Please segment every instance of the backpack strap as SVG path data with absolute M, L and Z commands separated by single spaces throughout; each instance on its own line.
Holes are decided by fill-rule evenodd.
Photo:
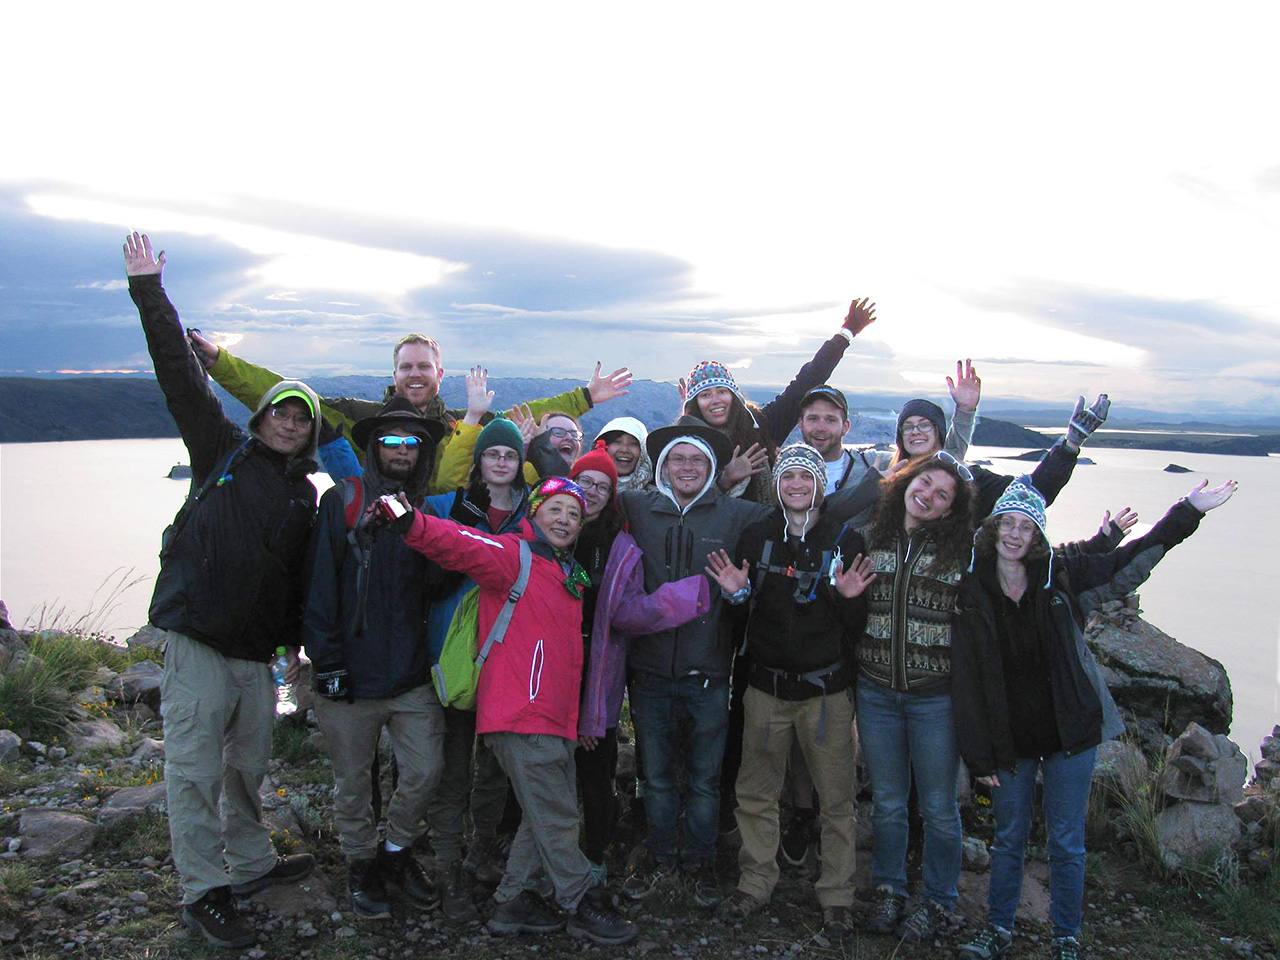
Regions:
M 227 456 L 220 469 L 211 470 L 199 488 L 189 495 L 175 520 L 162 534 L 162 543 L 161 558 L 165 558 L 171 545 L 176 542 L 178 536 L 185 527 L 201 499 L 214 487 L 220 487 L 233 480 L 233 472 L 240 462 L 247 456 L 253 437 L 248 437 Z
M 519 571 L 516 579 L 511 588 L 507 599 L 497 616 L 474 663 L 479 667 L 483 666 L 494 644 L 503 642 L 503 638 L 511 620 L 516 604 L 526 589 L 530 573 L 532 556 L 528 541 L 521 539 L 519 543 Z

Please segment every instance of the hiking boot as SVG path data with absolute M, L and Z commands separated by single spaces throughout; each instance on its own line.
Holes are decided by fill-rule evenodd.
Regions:
M 797 810 L 781 836 L 780 851 L 785 862 L 792 866 L 803 866 L 806 862 L 808 853 L 813 841 L 814 811 L 810 810 Z
M 951 916 L 951 911 L 937 902 L 926 899 L 924 903 L 920 906 L 903 921 L 898 931 L 898 936 L 903 940 L 910 942 L 920 942 L 933 937 L 947 925 Z
M 699 905 L 706 907 L 715 907 L 724 899 L 723 891 L 713 861 L 698 861 L 684 870 L 684 878 L 686 885 Z
M 545 934 L 559 932 L 565 925 L 564 918 L 549 907 L 540 897 L 528 890 L 524 890 L 517 897 L 497 905 L 486 926 L 491 933 L 505 935 L 525 933 L 532 934 Z
M 464 885 L 461 873 L 461 861 L 443 862 L 438 861 L 435 873 L 435 883 L 441 898 L 443 914 L 447 920 L 463 923 L 480 920 L 480 913 Z
M 867 921 L 867 930 L 872 933 L 881 934 L 892 934 L 897 928 L 905 907 L 906 898 L 896 895 L 891 886 L 883 885 L 876 888 L 874 900 Z
M 1082 960 L 1083 954 L 1080 944 L 1075 937 L 1058 937 L 1053 940 L 1051 947 L 1051 960 Z
M 298 854 L 285 857 L 278 857 L 275 866 L 266 873 L 252 880 L 230 885 L 231 894 L 242 897 L 251 895 L 271 885 L 286 884 L 297 882 L 309 876 L 314 871 L 315 859 L 311 854 Z
M 641 900 L 646 898 L 660 885 L 674 877 L 677 871 L 675 862 L 667 860 L 650 861 L 644 856 L 634 867 L 621 886 L 621 894 L 633 900 Z
M 751 895 L 739 889 L 735 889 L 718 904 L 714 912 L 715 918 L 727 921 L 735 921 L 747 918 L 765 906 L 766 901 Z
M 601 945 L 615 945 L 627 943 L 635 939 L 639 931 L 632 922 L 619 914 L 613 907 L 605 890 L 596 886 L 587 890 L 576 909 L 568 918 L 566 930 L 571 937 L 590 940 Z
M 505 870 L 505 858 L 502 854 L 501 843 L 496 835 L 476 836 L 462 865 L 464 870 L 473 875 L 478 882 L 488 884 L 497 884 L 502 880 Z
M 989 960 L 1002 956 L 1012 947 L 1012 932 L 989 922 L 973 939 L 959 948 L 959 956 L 973 960 Z
M 353 908 L 359 918 L 366 919 L 387 919 L 391 916 L 388 894 L 379 867 L 378 859 L 352 860 L 349 865 L 348 884 L 348 892 Z
M 434 908 L 440 901 L 440 896 L 436 888 L 409 849 L 390 852 L 384 847 L 378 853 L 378 868 L 385 882 L 389 883 L 397 889 L 402 897 L 420 909 L 427 910 Z
M 256 932 L 247 920 L 240 916 L 229 887 L 220 887 L 209 891 L 200 900 L 182 907 L 182 921 L 188 927 L 201 933 L 213 945 L 223 948 L 242 948 L 254 943 L 257 938 Z
M 834 905 L 823 908 L 823 934 L 831 939 L 840 939 L 851 936 L 854 931 L 854 918 L 850 906 Z

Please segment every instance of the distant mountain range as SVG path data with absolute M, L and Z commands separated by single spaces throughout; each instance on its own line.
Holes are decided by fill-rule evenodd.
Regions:
M 157 382 L 151 377 L 0 377 L 0 443 L 168 437 L 178 435 Z M 627 396 L 590 410 L 581 420 L 589 441 L 612 417 L 635 417 L 651 428 L 670 423 L 679 413 L 679 394 L 674 384 L 636 380 Z M 1091 445 L 1250 455 L 1280 452 L 1280 434 L 1242 437 L 1185 439 L 1171 436 L 1133 437 L 1096 436 Z M 1044 448 L 1055 439 L 1009 421 L 1045 426 L 1061 426 L 1070 410 L 1065 409 L 1044 412 L 1043 424 L 1015 410 L 1004 410 L 1005 418 L 981 415 L 973 443 L 985 446 Z M 853 415 L 847 443 L 892 443 L 895 423 L 893 413 L 908 397 L 858 396 L 850 400 L 861 409 L 884 411 L 879 415 Z M 582 381 L 565 379 L 491 378 L 488 384 L 495 394 L 494 409 L 504 409 L 518 402 L 560 394 L 581 386 Z M 390 380 L 383 376 L 314 377 L 308 382 L 322 395 L 381 399 Z M 465 402 L 465 384 L 459 376 L 446 379 L 441 395 L 450 408 L 461 408 Z M 228 415 L 242 425 L 248 420 L 249 410 L 214 385 Z M 1158 430 L 1220 431 L 1231 428 L 1224 424 L 1160 424 Z M 769 397 L 771 389 L 755 387 L 752 396 Z M 1106 426 L 1118 426 L 1113 417 Z

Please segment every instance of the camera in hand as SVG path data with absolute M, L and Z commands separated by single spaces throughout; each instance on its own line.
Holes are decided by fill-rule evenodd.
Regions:
M 408 510 L 395 496 L 388 494 L 379 497 L 375 504 L 375 510 L 378 517 L 389 523 L 393 522 L 406 515 Z

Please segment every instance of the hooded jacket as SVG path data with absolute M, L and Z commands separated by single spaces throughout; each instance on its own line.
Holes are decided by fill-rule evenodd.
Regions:
M 1072 756 L 1124 731 L 1119 713 L 1082 632 L 1089 615 L 1106 601 L 1127 596 L 1143 582 L 1166 552 L 1196 531 L 1203 514 L 1182 499 L 1145 535 L 1103 554 L 1054 549 L 1052 586 L 1046 587 L 1044 563 L 1028 571 L 1028 591 L 1032 596 L 1038 637 L 1026 640 L 1044 642 L 1058 736 L 1064 752 Z M 992 592 L 984 585 L 981 570 L 964 578 L 952 628 L 952 701 L 959 749 L 971 773 L 978 777 L 1013 768 L 1016 758 Z
M 347 668 L 351 693 L 355 699 L 391 698 L 429 682 L 432 662 L 427 642 L 427 560 L 388 529 L 370 529 L 365 520 L 365 510 L 378 496 L 404 491 L 410 502 L 420 502 L 431 459 L 424 448 L 409 479 L 402 484 L 383 476 L 376 453 L 365 458 L 357 525 L 349 534 L 345 516 L 356 491 L 352 483 L 340 482 L 322 496 L 308 563 L 308 583 L 303 632 L 304 645 L 317 670 Z
M 644 588 L 649 594 L 666 584 L 694 575 L 704 575 L 708 554 L 722 549 L 733 556 L 742 532 L 752 522 L 768 515 L 764 505 L 723 495 L 716 486 L 714 455 L 709 477 L 700 495 L 684 508 L 679 505 L 662 471 L 667 456 L 674 445 L 684 441 L 677 437 L 662 450 L 654 469 L 658 488 L 649 492 L 631 491 L 623 494 L 619 500 L 631 534 L 643 552 Z M 628 668 L 673 679 L 694 673 L 717 679 L 729 677 L 732 660 L 732 640 L 728 618 L 721 619 L 722 593 L 717 584 L 710 584 L 710 610 L 683 625 L 634 638 L 628 657 Z
M 129 293 L 139 309 L 156 376 L 191 459 L 193 493 L 200 490 L 214 469 L 228 472 L 196 502 L 184 504 L 161 555 L 161 565 L 148 615 L 153 625 L 186 635 L 232 658 L 269 661 L 278 645 L 299 645 L 305 558 L 317 497 L 307 475 L 314 470 L 320 420 L 315 419 L 305 448 L 294 458 L 272 451 L 255 433 L 271 397 L 288 388 L 305 393 L 318 410 L 319 399 L 303 382 L 283 381 L 261 395 L 247 435 L 225 416 L 204 372 L 185 340 L 177 312 L 165 294 L 158 275 L 129 277 Z
M 653 488 L 654 474 L 653 465 L 646 449 L 648 430 L 642 422 L 632 417 L 620 417 L 610 420 L 597 434 L 594 442 L 611 433 L 624 433 L 639 441 L 640 453 L 634 470 L 625 477 L 620 476 L 617 485 L 618 494 L 634 490 L 645 491 Z

